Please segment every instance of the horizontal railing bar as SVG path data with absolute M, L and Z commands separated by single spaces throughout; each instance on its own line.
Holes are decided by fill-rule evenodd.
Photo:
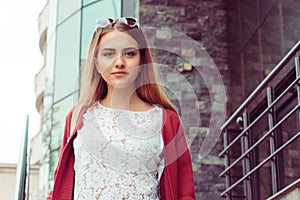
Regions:
M 246 151 L 236 160 L 225 169 L 221 172 L 219 176 L 222 176 L 228 171 L 243 158 L 248 154 L 256 147 L 265 139 L 276 129 L 284 122 L 286 121 L 286 119 L 290 117 L 293 113 L 299 109 L 300 105 L 299 104 L 295 107 L 283 118 L 274 126 L 266 133 L 256 142 Z
M 220 157 L 231 147 L 249 130 L 258 120 L 262 118 L 264 114 L 265 114 L 281 99 L 293 86 L 297 84 L 297 83 L 300 79 L 300 77 L 298 77 L 281 93 L 281 95 L 276 98 L 261 114 L 252 122 L 231 142 L 219 153 L 219 157 Z
M 287 186 L 283 189 L 273 195 L 266 200 L 272 200 L 276 198 L 282 194 L 286 192 L 292 188 L 298 185 L 299 183 L 300 185 L 300 178 L 298 178 L 298 179 Z
M 255 89 L 241 105 L 230 117 L 223 125 L 220 130 L 224 130 L 238 115 L 240 113 L 244 110 L 244 108 L 248 106 L 252 101 L 263 89 L 279 72 L 294 56 L 300 48 L 300 39 L 294 46 L 287 54 L 275 67 L 270 73 Z
M 244 180 L 251 175 L 267 162 L 273 157 L 275 156 L 286 147 L 292 142 L 300 136 L 300 132 L 299 132 L 295 135 L 279 148 L 270 155 L 264 160 L 260 163 L 254 168 L 250 171 L 247 174 L 237 181 L 232 185 L 225 190 L 225 191 L 220 194 L 220 196 L 223 196 L 235 187 Z

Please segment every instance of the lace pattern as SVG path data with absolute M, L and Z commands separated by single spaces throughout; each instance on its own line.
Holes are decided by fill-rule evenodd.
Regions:
M 163 169 L 164 164 L 163 153 L 163 143 L 161 131 L 162 123 L 162 109 L 156 106 L 147 111 L 141 112 L 135 112 L 108 108 L 96 103 L 87 110 L 83 117 L 83 125 L 74 141 L 75 163 L 74 167 L 75 171 L 75 180 L 74 199 L 153 199 L 159 199 L 159 182 Z

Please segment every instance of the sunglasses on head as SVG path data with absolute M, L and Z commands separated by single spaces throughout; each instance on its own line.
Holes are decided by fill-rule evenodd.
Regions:
M 113 24 L 117 21 L 124 23 L 130 27 L 134 27 L 139 28 L 139 24 L 137 19 L 132 17 L 123 17 L 119 18 L 101 18 L 96 21 L 96 28 L 104 28 L 108 26 L 109 24 Z

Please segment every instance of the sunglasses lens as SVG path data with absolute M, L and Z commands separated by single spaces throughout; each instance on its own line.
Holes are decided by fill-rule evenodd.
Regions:
M 111 21 L 107 18 L 101 18 L 97 20 L 97 26 L 101 28 L 103 28 L 107 26 L 110 22 Z
M 113 18 L 109 18 L 111 17 L 107 18 L 109 21 L 109 23 L 115 23 L 115 19 Z
M 138 28 L 138 24 L 137 19 L 133 18 L 124 18 L 127 20 L 127 24 L 131 27 L 137 26 Z
M 104 28 L 110 24 L 115 22 L 115 19 L 111 18 L 101 18 L 96 21 L 97 25 L 97 27 Z

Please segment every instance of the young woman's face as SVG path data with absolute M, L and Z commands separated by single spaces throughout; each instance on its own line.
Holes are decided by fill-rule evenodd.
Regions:
M 130 35 L 125 32 L 121 32 L 116 30 L 113 30 L 102 37 L 100 42 L 99 47 L 96 64 L 98 72 L 100 73 L 102 77 L 107 83 L 109 88 L 131 88 L 135 87 L 135 80 L 137 76 L 139 71 L 139 67 L 141 63 L 141 58 L 138 44 Z

